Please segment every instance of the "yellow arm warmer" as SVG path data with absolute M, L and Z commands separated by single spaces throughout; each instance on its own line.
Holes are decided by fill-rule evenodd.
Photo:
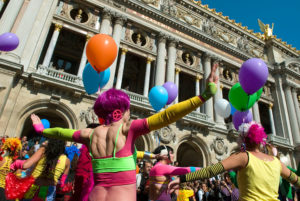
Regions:
M 204 103 L 205 102 L 200 99 L 207 100 L 216 93 L 217 89 L 215 83 L 209 83 L 206 88 L 205 92 L 201 95 L 201 98 L 198 96 L 196 96 L 185 101 L 183 101 L 174 105 L 169 107 L 163 111 L 159 113 L 153 115 L 147 118 L 147 121 L 149 128 L 150 131 L 156 130 L 164 127 L 180 119 L 191 112 L 196 109 Z
M 137 151 L 137 159 L 155 159 L 155 157 L 156 155 L 150 152 L 146 151 L 145 152 L 141 151 Z

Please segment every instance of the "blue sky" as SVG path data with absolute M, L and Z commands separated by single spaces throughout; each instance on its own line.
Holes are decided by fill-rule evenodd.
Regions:
M 300 50 L 300 0 L 286 0 L 282 1 L 278 0 L 202 0 L 202 4 L 208 4 L 210 8 L 215 8 L 217 12 L 222 12 L 224 16 L 229 16 L 230 19 L 234 19 L 237 23 L 241 22 L 243 26 L 248 26 L 248 29 L 253 29 L 255 33 L 260 31 L 257 21 L 258 17 L 264 24 L 270 24 L 275 23 L 274 27 L 273 34 L 280 38 L 284 41 Z

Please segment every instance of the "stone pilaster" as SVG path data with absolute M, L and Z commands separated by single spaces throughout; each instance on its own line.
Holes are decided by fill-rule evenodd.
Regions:
M 292 93 L 294 105 L 297 118 L 298 126 L 300 129 L 300 115 L 299 102 L 297 98 L 297 93 L 295 88 L 292 88 Z
M 122 48 L 121 56 L 120 60 L 118 73 L 117 76 L 116 89 L 121 89 L 123 77 L 124 69 L 125 65 L 126 55 L 128 51 L 128 49 L 126 48 Z
M 256 102 L 253 106 L 253 118 L 255 122 L 260 123 L 261 122 L 260 118 L 260 114 L 258 104 L 258 102 Z
M 163 85 L 165 81 L 165 74 L 166 70 L 165 67 L 166 49 L 166 42 L 167 36 L 164 34 L 160 34 L 158 40 L 158 47 L 156 67 L 155 80 L 155 85 Z
M 178 99 L 180 91 L 179 90 L 179 74 L 181 71 L 182 70 L 178 67 L 176 67 L 175 70 L 175 83 L 178 88 L 178 95 L 175 100 L 175 103 L 178 103 Z
M 87 62 L 86 49 L 87 44 L 89 40 L 91 37 L 90 35 L 86 35 L 86 42 L 83 50 L 81 59 L 79 69 L 77 75 L 77 76 L 82 77 L 82 74 Z
M 3 14 L 0 21 L 0 35 L 6 32 L 10 32 L 13 26 L 21 8 L 23 4 L 24 0 L 10 0 L 10 1 Z
M 151 68 L 151 64 L 153 60 L 151 57 L 148 57 L 147 59 L 146 70 L 144 84 L 143 95 L 147 97 L 148 97 L 149 88 L 150 82 L 150 76 Z
M 203 77 L 199 74 L 196 75 L 195 86 L 195 95 L 198 96 L 200 95 L 200 81 Z M 198 106 L 197 111 L 200 112 L 200 107 L 199 108 Z
M 276 131 L 274 122 L 273 111 L 272 112 L 273 105 L 271 102 L 269 105 L 269 111 L 270 123 L 273 136 L 274 135 L 276 135 Z
M 42 65 L 48 67 L 49 67 L 49 65 L 51 61 L 56 44 L 61 30 L 63 26 L 60 24 L 55 24 L 55 29 L 51 38 L 51 41 L 50 42 Z
M 122 29 L 124 24 L 127 19 L 125 16 L 120 15 L 116 15 L 114 27 L 113 33 L 113 37 L 118 47 L 118 51 L 119 51 L 119 47 L 122 33 Z M 113 83 L 114 83 L 116 67 L 118 59 L 118 55 L 117 57 L 113 63 L 110 67 L 110 76 L 111 76 L 108 83 L 106 88 L 108 88 L 108 89 L 113 87 Z
M 209 77 L 211 70 L 211 64 L 212 66 L 211 61 L 212 55 L 210 54 L 205 53 L 204 56 L 204 77 L 205 79 L 203 80 L 203 84 L 205 84 L 205 80 Z M 205 102 L 205 112 L 209 117 L 212 120 L 214 120 L 213 107 L 213 99 L 211 98 Z
M 175 71 L 176 53 L 176 46 L 177 42 L 174 38 L 170 38 L 172 39 L 169 39 L 168 48 L 168 55 L 167 70 L 166 81 L 170 82 L 169 81 L 174 83 L 175 79 Z

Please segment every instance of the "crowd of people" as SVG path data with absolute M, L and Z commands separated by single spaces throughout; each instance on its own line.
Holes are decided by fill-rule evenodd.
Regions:
M 139 136 L 148 134 L 152 131 L 162 128 L 182 118 L 202 105 L 216 93 L 218 80 L 216 73 L 218 64 L 214 64 L 208 77 L 206 89 L 202 94 L 171 106 L 164 110 L 144 119 L 130 120 L 130 100 L 128 95 L 121 90 L 111 89 L 104 92 L 96 99 L 93 108 L 101 123 L 89 125 L 85 128 L 78 130 L 63 128 L 45 128 L 38 116 L 34 114 L 31 115 L 32 125 L 38 137 L 27 141 L 26 136 L 21 139 L 4 137 L 1 141 L 0 176 L 0 201 L 20 199 L 25 201 L 29 200 L 38 201 L 66 200 L 95 201 L 133 201 L 137 200 L 166 201 L 176 200 L 180 201 L 199 200 L 239 200 L 243 201 L 266 200 L 279 200 L 293 199 L 294 192 L 289 196 L 287 192 L 292 191 L 289 182 L 296 188 L 300 187 L 299 171 L 285 166 L 277 157 L 277 151 L 273 148 L 266 152 L 261 148 L 266 146 L 266 135 L 262 126 L 254 122 L 244 123 L 239 128 L 241 151 L 233 154 L 227 158 L 213 165 L 205 167 L 180 167 L 178 162 L 174 162 L 174 153 L 171 147 L 164 145 L 159 146 L 152 152 L 138 152 L 134 145 L 135 141 Z M 66 147 L 66 141 L 73 142 L 72 146 Z M 281 177 L 285 192 L 281 193 Z M 79 151 L 77 144 L 83 144 Z M 156 163 L 151 163 L 154 158 Z

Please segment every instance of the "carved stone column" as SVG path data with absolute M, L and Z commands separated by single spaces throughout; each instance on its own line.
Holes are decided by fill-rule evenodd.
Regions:
M 126 55 L 128 51 L 128 49 L 124 48 L 122 48 L 121 58 L 120 59 L 119 68 L 118 72 L 117 77 L 116 89 L 121 89 L 123 77 L 124 70 L 125 64 Z
M 62 29 L 62 25 L 60 24 L 55 24 L 55 29 L 54 31 L 50 42 L 42 65 L 48 67 L 49 67 L 50 62 L 52 58 L 55 47 L 61 30 Z
M 298 125 L 300 129 L 300 114 L 299 103 L 297 97 L 297 93 L 295 89 L 296 88 L 292 88 L 292 93 L 294 104 L 295 109 L 297 117 Z
M 122 30 L 124 23 L 127 19 L 126 17 L 119 15 L 116 18 L 113 33 L 113 37 L 118 47 L 118 51 L 119 51 L 119 47 L 122 33 Z M 118 59 L 118 55 L 117 57 L 113 63 L 110 67 L 110 78 L 106 88 L 108 88 L 108 89 L 113 87 L 113 83 L 114 83 L 116 67 Z
M 78 77 L 82 77 L 82 74 L 87 62 L 86 49 L 87 44 L 89 40 L 91 37 L 90 35 L 86 35 L 86 42 L 83 50 L 81 59 L 79 69 L 77 75 Z
M 2 9 L 4 5 L 4 4 L 6 1 L 7 0 L 0 0 L 0 13 Z
M 100 29 L 100 33 L 105 34 L 111 34 L 109 33 L 110 31 L 111 25 L 112 15 L 112 11 L 108 9 L 104 8 L 103 11 L 102 15 L 102 19 Z
M 7 6 L 1 18 L 0 23 L 0 34 L 7 32 L 10 32 L 13 26 L 21 8 L 23 4 L 24 0 L 10 0 L 10 1 Z
M 293 136 L 294 142 L 294 144 L 300 144 L 300 137 L 299 128 L 297 120 L 297 116 L 296 116 L 294 104 L 291 91 L 291 86 L 287 84 L 285 84 L 284 91 L 286 96 L 287 104 L 288 113 L 290 118 L 289 119 Z
M 196 75 L 195 88 L 195 95 L 198 96 L 200 95 L 200 81 L 203 77 L 199 74 Z M 197 112 L 200 112 L 200 107 L 198 107 L 197 110 Z
M 16 31 L 16 35 L 19 37 L 19 41 L 20 41 L 19 45 L 15 51 L 12 52 L 15 53 L 15 54 L 21 57 L 25 48 L 25 46 L 31 33 L 32 33 L 32 29 L 36 20 L 36 18 L 44 1 L 36 0 L 30 0 L 29 3 L 21 20 Z M 27 65 L 25 66 L 24 67 L 24 71 L 27 71 L 28 65 Z
M 143 94 L 144 96 L 148 97 L 149 88 L 150 82 L 150 76 L 151 68 L 151 64 L 153 60 L 152 58 L 148 57 L 147 59 L 146 70 L 144 83 L 144 87 Z
M 172 82 L 174 82 L 175 76 L 175 70 L 176 54 L 176 40 L 172 38 L 172 39 L 169 40 L 168 47 L 168 56 L 167 69 L 167 73 L 166 80 Z
M 206 53 L 204 56 L 204 78 L 203 83 L 205 83 L 205 81 L 208 77 L 210 75 L 211 69 L 211 61 L 212 55 Z M 214 120 L 213 107 L 213 99 L 211 98 L 205 102 L 205 113 L 212 119 L 210 120 Z
M 175 70 L 175 83 L 178 88 L 178 95 L 175 100 L 175 103 L 178 103 L 178 99 L 180 91 L 179 90 L 179 74 L 181 71 L 182 70 L 178 67 L 176 67 Z
M 253 106 L 253 118 L 255 122 L 260 123 L 261 122 L 260 117 L 259 109 L 258 104 L 258 102 L 256 102 Z
M 220 84 L 220 82 L 218 82 L 217 87 L 218 89 L 214 97 L 213 98 L 215 103 L 218 99 L 222 99 L 223 97 L 222 88 L 223 90 L 223 85 Z M 225 122 L 224 123 L 224 118 L 218 115 L 215 111 L 214 109 L 215 121 L 220 124 L 224 124 Z M 217 69 L 216 74 L 219 78 L 219 69 Z
M 158 47 L 156 67 L 155 80 L 155 85 L 163 85 L 165 81 L 165 71 L 166 73 L 165 67 L 166 49 L 166 35 L 162 34 L 160 34 L 158 40 Z
M 270 121 L 272 133 L 274 135 L 276 135 L 276 131 L 274 122 L 273 111 L 272 112 L 273 105 L 271 102 L 269 105 L 269 111 Z

